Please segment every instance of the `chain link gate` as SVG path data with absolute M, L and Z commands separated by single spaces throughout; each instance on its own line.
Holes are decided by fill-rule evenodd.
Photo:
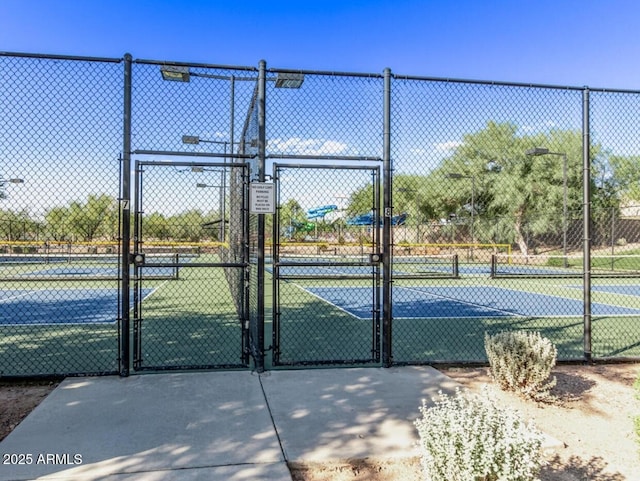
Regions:
M 245 279 L 248 271 L 246 259 L 246 206 L 247 170 L 245 164 L 135 161 L 134 247 L 131 261 L 133 265 L 133 314 L 134 370 L 146 370 L 248 367 L 248 315 L 246 305 Z M 170 236 L 180 233 L 178 242 Z
M 273 246 L 270 272 L 273 278 L 273 365 L 359 364 L 380 362 L 380 218 L 378 208 L 380 204 L 380 171 L 379 167 L 274 164 L 274 179 L 276 187 L 276 213 L 273 224 Z M 345 207 L 348 199 L 357 202 L 358 212 L 348 211 Z M 324 241 L 316 242 L 320 235 Z

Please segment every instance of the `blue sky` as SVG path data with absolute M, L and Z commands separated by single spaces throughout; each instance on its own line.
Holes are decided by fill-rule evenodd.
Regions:
M 640 43 L 637 35 L 640 6 L 636 0 L 424 0 L 226 1 L 206 0 L 0 0 L 0 51 L 119 58 L 129 52 L 136 59 L 257 67 L 262 58 L 273 68 L 381 74 L 386 66 L 398 75 L 640 90 Z M 118 155 L 121 150 L 120 120 L 122 65 L 100 64 L 101 79 L 108 72 L 116 79 L 100 98 L 95 91 L 54 82 L 39 73 L 40 65 L 36 60 L 1 85 L 17 105 L 34 107 L 7 117 L 6 145 L 0 137 L 0 175 L 30 179 L 10 194 L 14 207 L 43 212 L 48 207 L 106 192 L 117 196 Z M 393 163 L 397 173 L 425 174 L 433 169 L 463 141 L 463 135 L 481 130 L 490 120 L 517 124 L 521 134 L 543 133 L 553 129 L 579 129 L 581 125 L 581 92 L 561 89 L 514 89 L 461 85 L 428 85 L 398 80 L 392 86 L 398 97 L 394 111 Z M 325 83 L 333 80 L 306 78 L 304 92 L 270 92 L 270 101 L 281 106 L 269 110 L 268 153 L 382 156 L 380 79 L 356 78 L 345 80 L 327 97 Z M 189 86 L 161 81 L 157 67 L 137 64 L 134 77 L 140 78 L 133 132 L 134 149 L 182 150 L 181 135 L 187 134 L 222 140 L 229 138 L 226 89 L 192 82 Z M 625 98 L 592 94 L 592 138 L 617 154 L 638 155 L 639 122 L 636 95 Z M 349 185 L 326 191 L 318 190 L 298 199 L 307 206 L 330 204 L 349 193 Z M 198 98 L 198 85 L 224 96 L 215 117 Z M 243 97 L 237 86 L 236 141 L 250 101 L 251 84 Z M 87 140 L 82 122 L 107 106 L 100 119 L 101 128 Z M 61 186 L 54 195 L 34 192 L 43 181 Z M 73 82 L 90 86 L 92 71 L 79 70 Z M 105 171 L 84 168 L 88 156 Z M 59 88 L 55 103 L 50 103 L 50 88 Z M 21 88 L 33 89 L 24 104 Z M 162 114 L 162 109 L 175 109 L 172 117 Z M 38 82 L 19 76 L 31 72 Z M 438 123 L 427 122 L 431 115 L 438 115 Z
M 269 67 L 334 71 L 379 73 L 387 66 L 396 74 L 564 85 L 634 89 L 640 88 L 640 43 L 637 39 L 640 4 L 633 0 L 448 0 L 329 0 L 323 1 L 113 0 L 0 0 L 0 51 L 112 57 L 119 57 L 128 52 L 137 58 L 219 64 L 256 66 L 260 59 L 266 59 Z

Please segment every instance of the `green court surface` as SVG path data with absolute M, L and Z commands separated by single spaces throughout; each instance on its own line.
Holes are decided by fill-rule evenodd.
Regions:
M 483 275 L 469 275 L 456 279 L 399 279 L 394 282 L 392 336 L 393 360 L 400 363 L 469 362 L 486 361 L 483 342 L 485 332 L 519 329 L 540 331 L 557 345 L 560 360 L 581 359 L 584 351 L 581 279 L 527 278 L 492 279 Z M 32 375 L 37 372 L 60 373 L 74 372 L 93 373 L 117 372 L 119 355 L 118 280 L 84 280 L 62 281 L 27 279 L 0 283 L 4 317 L 0 325 L 0 354 L 4 375 Z M 181 267 L 179 278 L 143 279 L 131 296 L 131 347 L 137 367 L 151 369 L 196 368 L 218 366 L 242 368 L 245 342 L 236 303 L 223 267 Z M 382 334 L 380 298 L 381 286 L 374 287 L 371 280 L 326 278 L 280 281 L 276 315 L 273 314 L 272 274 L 265 272 L 266 365 L 380 363 L 379 352 Z M 640 284 L 636 278 L 593 279 L 591 296 L 593 357 L 640 357 Z M 100 302 L 90 296 L 99 293 L 103 296 Z M 10 305 L 17 315 L 6 316 Z M 39 305 L 44 311 L 39 312 L 29 307 Z M 138 294 L 141 302 L 134 308 Z M 41 322 L 48 314 L 50 322 Z

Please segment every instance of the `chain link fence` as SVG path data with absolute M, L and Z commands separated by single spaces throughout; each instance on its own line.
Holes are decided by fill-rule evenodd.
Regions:
M 118 371 L 119 307 L 118 269 L 119 265 L 119 229 L 118 208 L 120 157 L 122 146 L 122 65 L 119 59 L 82 59 L 3 55 L 0 59 L 0 103 L 2 111 L 0 123 L 0 257 L 0 376 L 26 376 L 74 373 L 112 373 Z
M 128 369 L 169 369 L 323 364 L 485 362 L 483 335 L 509 329 L 538 330 L 553 340 L 562 360 L 640 358 L 638 278 L 640 274 L 639 92 L 400 76 L 268 69 L 262 61 L 258 68 L 137 60 L 5 54 L 0 54 L 0 147 L 0 376 L 128 373 Z M 272 215 L 261 213 L 251 201 L 250 184 L 273 183 Z
M 458 359 L 470 362 L 484 360 L 484 334 L 507 329 L 535 329 L 552 336 L 562 358 L 579 358 L 582 354 L 580 317 L 582 309 L 579 281 L 569 281 L 561 295 L 573 300 L 569 309 L 556 312 L 546 309 L 546 304 L 559 293 L 558 279 L 547 282 L 542 255 L 569 253 L 582 256 L 581 231 L 572 220 L 580 224 L 581 201 L 582 103 L 580 90 L 445 81 L 416 78 L 398 78 L 393 82 L 392 115 L 394 210 L 408 213 L 404 231 L 395 232 L 396 262 L 406 255 L 456 256 L 458 267 L 457 278 L 429 280 L 404 279 L 394 282 L 394 306 L 407 304 L 403 316 L 395 308 L 393 357 L 396 362 L 448 362 L 452 351 Z M 534 148 L 549 149 L 547 155 L 537 155 Z M 565 322 L 567 315 L 579 322 Z M 567 166 L 563 169 L 566 154 Z

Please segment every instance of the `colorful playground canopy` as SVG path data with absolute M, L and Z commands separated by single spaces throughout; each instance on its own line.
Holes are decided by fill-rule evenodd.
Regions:
M 338 205 L 325 205 L 323 206 L 317 207 L 307 210 L 307 219 L 311 220 L 320 219 L 324 218 L 328 213 L 338 210 Z
M 351 218 L 347 220 L 347 225 L 362 226 L 369 226 L 374 225 L 374 217 L 371 211 L 370 213 L 364 214 Z M 391 218 L 391 225 L 404 225 L 408 216 L 408 213 L 401 213 Z M 383 219 L 382 218 L 378 219 L 381 226 L 383 223 Z

